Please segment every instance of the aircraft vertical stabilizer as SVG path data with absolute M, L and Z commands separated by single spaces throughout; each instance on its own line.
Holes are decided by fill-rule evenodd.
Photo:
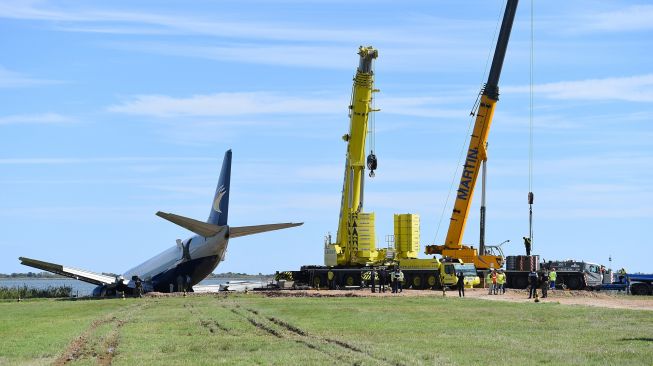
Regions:
M 230 181 L 231 169 L 232 151 L 228 150 L 225 154 L 218 182 L 209 217 L 207 222 L 210 224 L 222 226 L 227 225 L 229 199 Z

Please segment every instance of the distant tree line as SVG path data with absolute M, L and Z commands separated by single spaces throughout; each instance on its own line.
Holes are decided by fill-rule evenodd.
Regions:
M 4 274 L 0 273 L 0 278 L 30 278 L 39 279 L 62 278 L 67 278 L 67 277 L 52 273 L 43 271 L 44 272 L 36 272 L 18 273 Z M 207 278 L 238 278 L 261 277 L 272 277 L 272 274 L 251 274 L 235 272 L 228 272 L 224 273 L 214 273 L 210 274 Z M 104 272 L 101 274 L 112 277 L 116 277 L 117 275 L 113 273 L 106 273 Z
M 0 299 L 8 299 L 31 298 L 51 298 L 72 297 L 72 286 L 60 286 L 54 287 L 50 286 L 44 289 L 30 288 L 25 285 L 21 287 L 0 287 Z
M 32 272 L 29 272 L 25 273 L 21 273 L 1 274 L 0 272 L 0 278 L 66 278 L 63 276 L 47 272 L 37 272 L 39 273 Z

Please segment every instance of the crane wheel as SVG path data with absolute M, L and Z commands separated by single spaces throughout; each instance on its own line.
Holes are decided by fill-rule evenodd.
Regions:
M 437 282 L 437 277 L 433 274 L 426 276 L 426 283 L 428 288 L 433 288 L 436 286 Z
M 347 286 L 354 286 L 356 282 L 353 276 L 354 275 L 346 275 L 344 282 L 344 285 Z
M 567 280 L 567 284 L 569 289 L 573 290 L 577 290 L 581 289 L 581 282 L 579 278 L 575 277 L 568 277 Z
M 423 281 L 421 276 L 419 275 L 415 275 L 412 279 L 412 288 L 415 289 L 422 289 L 424 281 Z

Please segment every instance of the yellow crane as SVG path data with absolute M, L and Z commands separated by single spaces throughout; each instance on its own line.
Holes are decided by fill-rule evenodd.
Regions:
M 518 0 L 508 0 L 505 10 L 489 75 L 487 82 L 481 92 L 481 97 L 476 114 L 476 118 L 460 180 L 448 231 L 444 245 L 430 245 L 425 248 L 425 254 L 439 254 L 445 257 L 460 259 L 466 263 L 473 263 L 478 270 L 502 267 L 504 260 L 503 255 L 487 254 L 483 252 L 479 253 L 476 248 L 462 244 L 463 237 L 474 190 L 481 165 L 487 158 L 487 140 L 496 104 L 499 98 L 499 91 L 498 84 L 512 27 L 516 11 Z
M 347 150 L 338 229 L 335 243 L 331 243 L 331 238 L 327 237 L 325 244 L 325 265 L 330 266 L 359 264 L 363 265 L 376 261 L 378 254 L 376 249 L 374 225 L 374 213 L 363 213 L 363 207 L 364 173 L 366 165 L 370 168 L 371 177 L 377 164 L 375 155 L 371 152 L 366 161 L 365 152 L 369 117 L 370 113 L 377 111 L 372 108 L 373 93 L 378 92 L 374 87 L 373 61 L 378 57 L 378 51 L 371 46 L 365 47 L 360 46 L 358 53 L 360 57 L 359 65 L 355 74 L 349 111 L 350 123 L 349 133 L 343 136 L 343 140 L 347 142 Z
M 358 54 L 360 58 L 354 81 L 349 111 L 350 122 L 349 132 L 342 137 L 347 145 L 338 230 L 335 243 L 329 234 L 326 238 L 324 245 L 324 266 L 307 265 L 301 267 L 299 271 L 286 271 L 278 273 L 274 278 L 284 281 L 282 286 L 287 286 L 289 281 L 295 284 L 305 284 L 317 288 L 340 288 L 370 284 L 374 273 L 378 281 L 382 275 L 388 278 L 388 271 L 400 267 L 405 273 L 404 281 L 406 286 L 418 289 L 450 287 L 457 283 L 456 273 L 464 273 L 465 283 L 468 287 L 480 282 L 473 264 L 464 264 L 457 260 L 440 261 L 436 258 L 421 259 L 417 258 L 419 247 L 419 216 L 415 214 L 394 214 L 394 247 L 377 249 L 376 245 L 374 212 L 363 212 L 365 169 L 369 168 L 371 177 L 378 164 L 373 151 L 365 158 L 367 136 L 369 131 L 369 114 L 378 111 L 373 108 L 373 94 L 378 91 L 374 86 L 373 62 L 378 56 L 378 51 L 372 47 L 360 47 Z

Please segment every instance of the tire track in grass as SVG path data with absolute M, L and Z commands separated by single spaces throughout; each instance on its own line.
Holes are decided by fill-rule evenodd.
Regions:
M 322 354 L 331 358 L 335 358 L 341 361 L 345 362 L 352 361 L 339 354 L 335 354 L 331 352 L 301 338 L 299 339 L 290 335 L 285 335 L 270 326 L 265 324 L 268 321 L 264 318 L 260 317 L 261 321 L 258 321 L 253 317 L 243 314 L 232 308 L 231 311 L 235 314 L 244 318 L 258 329 L 261 329 L 279 339 L 283 339 L 294 342 L 313 350 L 322 353 Z M 251 309 L 244 309 L 257 317 L 259 315 L 258 311 Z M 239 309 L 240 306 L 236 305 Z
M 207 329 L 211 334 L 215 334 L 221 331 L 231 335 L 232 334 L 231 330 L 214 319 L 201 318 L 199 313 L 195 307 L 192 303 L 184 303 L 183 306 L 190 314 L 198 318 L 199 324 L 203 327 Z
M 290 334 L 289 338 L 294 338 L 295 341 L 311 349 L 317 350 L 332 357 L 336 357 L 345 362 L 352 362 L 352 360 L 342 356 L 342 350 L 357 356 L 374 360 L 375 364 L 382 363 L 400 365 L 400 364 L 375 355 L 371 352 L 367 352 L 353 345 L 346 342 L 318 336 L 310 334 L 304 330 L 287 322 L 275 317 L 264 317 L 255 309 L 245 308 L 246 311 L 267 321 L 278 326 Z M 329 345 L 339 348 L 335 353 L 328 351 L 322 347 Z M 358 364 L 360 361 L 354 361 L 354 364 Z M 280 333 L 275 330 L 275 333 L 280 334 Z M 262 322 L 256 322 L 260 324 Z
M 201 326 L 207 329 L 212 334 L 218 333 L 218 331 L 222 331 L 226 333 L 231 335 L 232 333 L 230 329 L 225 326 L 221 324 L 216 320 L 210 319 L 200 319 L 199 321 Z
M 120 340 L 120 329 L 128 320 L 118 318 L 113 312 L 103 318 L 94 320 L 88 327 L 68 345 L 62 354 L 54 361 L 53 365 L 58 366 L 63 366 L 75 361 L 95 358 L 97 363 L 101 365 L 109 365 L 111 364 Z M 99 328 L 107 324 L 112 327 L 109 331 L 103 338 L 97 334 Z M 119 311 L 122 315 L 126 313 L 130 316 L 129 312 L 140 305 L 133 305 Z
M 398 365 L 402 365 L 401 363 L 397 363 L 389 360 L 383 357 L 379 357 L 375 355 L 370 352 L 365 351 L 349 343 L 339 340 L 310 335 L 305 331 L 289 323 L 277 318 L 273 317 L 268 317 L 267 319 L 276 324 L 280 326 L 297 335 L 319 340 L 325 342 L 338 346 L 345 349 L 368 357 L 373 359 L 378 362 L 383 362 Z

